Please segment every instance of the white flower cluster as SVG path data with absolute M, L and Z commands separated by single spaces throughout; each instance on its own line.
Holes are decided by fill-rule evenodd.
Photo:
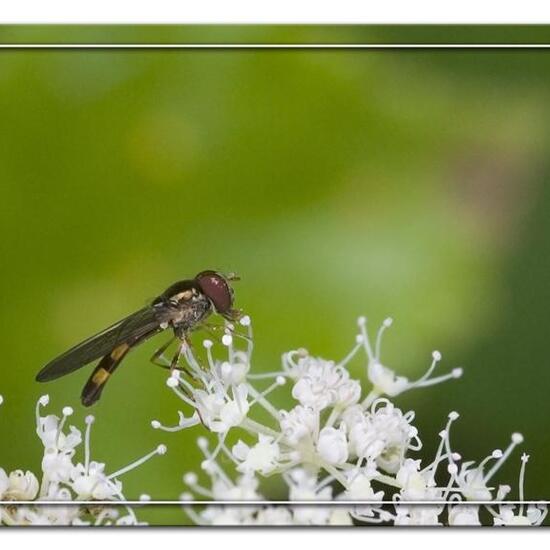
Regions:
M 48 404 L 50 398 L 45 394 L 38 401 L 36 407 L 36 432 L 43 445 L 42 474 L 41 482 L 31 471 L 15 470 L 8 475 L 4 469 L 0 469 L 0 525 L 136 525 L 140 524 L 133 510 L 127 505 L 82 504 L 78 506 L 78 501 L 125 501 L 119 476 L 138 466 L 153 456 L 165 454 L 165 445 L 160 445 L 152 452 L 131 464 L 111 474 L 105 473 L 105 464 L 91 460 L 90 447 L 91 427 L 94 421 L 94 416 L 87 416 L 84 437 L 84 463 L 75 461 L 76 448 L 83 443 L 82 432 L 72 425 L 65 430 L 67 420 L 73 413 L 72 407 L 64 407 L 61 418 L 54 415 L 41 416 L 40 409 Z M 68 505 L 56 503 L 69 501 L 76 503 Z M 127 510 L 123 516 L 118 512 L 121 508 Z M 147 500 L 147 495 L 142 495 L 143 500 Z M 28 504 L 16 504 L 23 501 Z
M 200 512 L 191 504 L 184 505 L 188 514 L 197 524 L 315 524 L 390 523 L 397 525 L 478 525 L 491 519 L 495 525 L 539 525 L 547 515 L 546 505 L 536 504 L 515 506 L 498 503 L 511 491 L 509 486 L 490 487 L 489 482 L 523 437 L 515 433 L 506 451 L 496 450 L 478 464 L 462 461 L 461 456 L 450 447 L 450 430 L 459 413 L 450 412 L 446 427 L 439 434 L 440 442 L 435 458 L 427 465 L 409 455 L 423 447 L 414 423 L 414 411 L 403 412 L 388 399 L 410 389 L 432 385 L 462 375 L 462 368 L 440 376 L 432 376 L 442 356 L 435 350 L 428 372 L 414 383 L 382 364 L 380 358 L 382 334 L 391 324 L 391 319 L 385 320 L 372 347 L 364 318 L 359 319 L 359 333 L 352 351 L 339 363 L 311 356 L 304 349 L 283 354 L 281 371 L 251 375 L 252 333 L 249 317 L 244 317 L 240 322 L 247 330 L 245 349 L 238 349 L 234 341 L 240 334 L 229 324 L 222 340 L 228 354 L 222 361 L 214 358 L 210 339 L 204 342 L 208 364 L 204 369 L 190 348 L 185 348 L 186 371 L 172 373 L 166 384 L 195 412 L 187 418 L 180 410 L 178 426 L 167 427 L 154 420 L 153 428 L 176 431 L 201 423 L 218 437 L 212 450 L 203 436 L 197 442 L 205 457 L 201 467 L 210 480 L 208 486 L 201 485 L 197 474 L 189 471 L 183 479 L 192 492 L 182 494 L 183 502 L 199 497 L 219 501 L 247 501 L 264 500 L 258 490 L 260 476 L 278 475 L 288 490 L 288 498 L 292 505 L 208 505 Z M 365 372 L 371 387 L 364 395 L 360 381 L 351 378 L 346 366 L 362 349 L 366 358 Z M 296 404 L 289 410 L 278 410 L 266 397 L 274 390 L 288 382 Z M 226 444 L 227 433 L 238 427 L 252 437 L 246 441 L 240 440 L 230 448 Z M 257 406 L 272 419 L 268 426 L 250 417 Z M 221 452 L 237 471 L 232 477 L 224 471 L 218 458 Z M 523 482 L 527 455 L 522 456 L 519 495 L 523 502 Z M 263 391 L 256 389 L 255 382 L 262 379 L 273 380 Z M 307 501 L 321 501 L 330 504 L 311 506 Z M 335 502 L 355 501 L 349 505 L 331 506 Z

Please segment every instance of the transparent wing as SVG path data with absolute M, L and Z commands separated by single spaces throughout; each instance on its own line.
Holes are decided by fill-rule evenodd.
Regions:
M 138 340 L 142 340 L 162 330 L 161 325 L 163 316 L 161 311 L 151 306 L 147 306 L 109 327 L 103 331 L 78 344 L 50 362 L 37 374 L 36 380 L 42 382 L 52 380 L 72 372 L 109 353 L 118 345 L 122 343 L 132 344 Z

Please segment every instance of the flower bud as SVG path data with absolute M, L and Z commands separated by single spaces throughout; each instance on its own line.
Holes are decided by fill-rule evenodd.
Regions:
M 317 450 L 322 459 L 331 464 L 342 464 L 346 462 L 348 458 L 348 445 L 346 436 L 343 430 L 330 427 L 325 427 L 320 432 L 317 446 Z

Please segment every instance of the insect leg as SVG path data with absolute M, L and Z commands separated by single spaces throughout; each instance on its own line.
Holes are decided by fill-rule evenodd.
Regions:
M 174 364 L 174 359 L 170 360 L 164 356 L 164 353 L 167 349 L 172 343 L 176 339 L 173 337 L 160 348 L 151 356 L 150 361 L 152 364 L 161 368 L 172 371 L 175 370 L 187 370 L 182 367 L 178 365 L 179 357 L 182 353 L 177 352 L 178 360 Z
M 184 366 L 178 364 L 186 346 L 192 349 L 190 341 L 185 337 L 181 342 L 170 364 L 169 368 L 171 372 L 175 370 L 179 370 L 184 372 L 192 379 L 197 378 Z
M 183 371 L 192 381 L 194 377 L 191 372 L 186 368 L 178 365 L 179 360 L 183 352 L 183 342 L 178 348 L 173 358 L 168 365 L 157 365 L 170 370 L 172 374 L 173 370 Z M 180 384 L 178 389 L 183 392 L 192 402 L 193 396 L 190 392 L 184 385 Z
M 150 358 L 150 362 L 157 366 L 168 369 L 170 368 L 171 363 L 165 356 L 164 358 L 164 353 L 167 349 L 172 343 L 176 337 L 172 337 L 172 338 L 158 349 L 155 352 Z

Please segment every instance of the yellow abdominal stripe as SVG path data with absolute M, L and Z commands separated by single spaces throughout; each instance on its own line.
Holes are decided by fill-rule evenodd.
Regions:
M 107 365 L 111 370 L 103 367 L 99 367 L 92 377 L 91 380 L 94 384 L 99 386 L 105 382 L 108 378 L 118 363 L 124 356 L 127 352 L 130 347 L 126 344 L 122 344 L 115 348 L 108 357 L 111 360 L 106 362 L 109 364 Z M 102 362 L 104 362 L 106 358 L 103 359 Z
M 93 375 L 92 380 L 92 382 L 97 385 L 101 385 L 102 384 L 107 380 L 110 375 L 109 371 L 103 368 L 101 368 Z
M 117 347 L 112 351 L 110 355 L 113 360 L 117 361 L 125 354 L 128 349 L 128 345 L 124 344 Z

